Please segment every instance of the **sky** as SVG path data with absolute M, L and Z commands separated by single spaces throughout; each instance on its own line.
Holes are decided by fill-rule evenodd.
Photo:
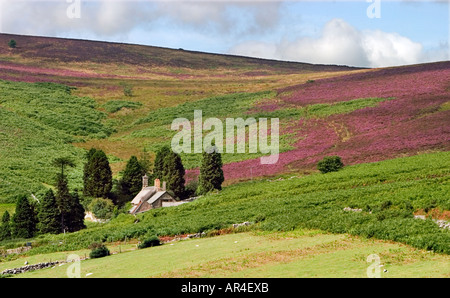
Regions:
M 382 67 L 450 60 L 449 29 L 450 6 L 448 0 L 347 0 L 309 1 L 301 0 L 151 0 L 51 0 L 47 1 L 33 0 L 0 0 L 0 32 L 18 34 L 97 40 L 148 45 L 206 52 L 321 64 L 333 64 L 366 67 Z

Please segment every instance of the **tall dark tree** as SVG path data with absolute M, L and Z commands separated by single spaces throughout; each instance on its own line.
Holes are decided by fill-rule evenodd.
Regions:
M 144 146 L 142 153 L 141 151 L 141 153 L 139 158 L 139 162 L 142 167 L 144 170 L 144 172 L 148 174 L 152 172 L 152 163 L 150 160 L 150 155 Z
M 84 222 L 85 210 L 80 202 L 80 200 L 79 196 L 77 192 L 73 192 L 71 195 L 70 206 L 70 210 L 71 210 L 70 214 L 67 215 L 68 229 L 69 232 L 73 232 L 86 228 Z
M 186 194 L 185 185 L 185 181 L 184 174 L 185 176 L 185 171 L 180 155 L 171 151 L 165 156 L 163 167 L 164 170 L 163 181 L 166 181 L 167 185 L 167 189 L 173 191 L 176 196 L 181 199 L 184 199 Z
M 35 215 L 33 209 L 28 200 L 25 196 L 20 197 L 16 204 L 16 209 L 12 219 L 13 235 L 16 238 L 32 238 L 36 230 L 36 224 Z
M 88 196 L 89 194 L 88 195 L 87 185 L 89 185 L 91 177 L 91 173 L 92 169 L 91 162 L 92 157 L 97 151 L 97 149 L 93 148 L 91 148 L 86 154 L 86 158 L 87 162 L 84 164 L 83 179 L 83 183 L 84 187 L 83 192 L 84 195 Z
M 66 177 L 59 174 L 57 176 L 57 182 L 56 189 L 57 187 L 56 196 L 56 203 L 58 207 L 60 215 L 60 224 L 61 232 L 70 230 L 69 229 L 70 224 L 71 202 L 72 199 L 69 191 L 68 184 Z
M 102 150 L 91 149 L 87 155 L 88 160 L 86 164 L 84 170 L 84 194 L 88 196 L 97 197 L 107 197 L 112 189 L 112 173 L 107 156 Z
M 221 190 L 221 186 L 224 180 L 224 176 L 222 168 L 223 164 L 222 165 L 221 154 L 217 150 L 215 146 L 209 150 L 202 153 L 203 157 L 202 164 L 200 168 L 199 183 L 199 193 L 204 194 L 215 189 Z
M 164 161 L 165 161 L 167 155 L 168 155 L 172 152 L 169 146 L 164 146 L 157 152 L 155 157 L 153 175 L 155 179 L 157 178 L 161 180 L 165 175 Z
M 124 195 L 134 196 L 141 190 L 142 186 L 142 176 L 146 173 L 144 168 L 138 160 L 136 156 L 131 156 L 127 164 L 123 173 L 123 176 L 120 182 L 122 191 Z
M 3 240 L 10 239 L 12 235 L 11 232 L 11 220 L 10 215 L 8 211 L 5 211 L 3 215 L 1 220 L 0 231 L 0 241 Z
M 49 233 L 56 234 L 60 233 L 62 229 L 61 226 L 61 214 L 57 204 L 55 196 L 53 190 L 49 189 L 41 201 L 38 210 L 38 228 L 41 233 Z
M 60 168 L 61 170 L 61 175 L 64 176 L 64 168 L 68 166 L 70 167 L 74 167 L 75 165 L 74 161 L 71 158 L 67 157 L 58 157 L 60 158 L 55 158 L 52 163 L 55 166 Z

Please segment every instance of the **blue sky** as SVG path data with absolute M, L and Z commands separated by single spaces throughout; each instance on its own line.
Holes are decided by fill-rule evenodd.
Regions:
M 9 33 L 114 41 L 209 52 L 250 56 L 274 59 L 318 63 L 376 67 L 449 60 L 449 3 L 445 1 L 420 0 L 412 1 L 401 0 L 303 1 L 266 0 L 262 1 L 212 0 L 206 1 L 181 0 L 133 1 L 125 0 L 105 1 L 75 0 L 25 1 L 0 0 L 0 32 Z M 379 17 L 369 17 L 368 8 L 373 8 L 370 12 L 379 12 Z

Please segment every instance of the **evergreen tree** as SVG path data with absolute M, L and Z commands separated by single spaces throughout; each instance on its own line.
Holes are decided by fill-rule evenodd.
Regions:
M 8 211 L 5 211 L 3 215 L 1 220 L 0 233 L 0 241 L 3 240 L 10 239 L 12 235 L 11 234 L 11 230 L 10 215 Z
M 61 175 L 64 175 L 64 168 L 67 166 L 74 167 L 75 165 L 74 161 L 71 158 L 67 157 L 61 157 L 59 158 L 55 158 L 52 163 L 53 163 L 53 165 L 58 167 L 61 168 Z
M 164 172 L 163 181 L 166 181 L 167 185 L 167 189 L 173 191 L 176 197 L 184 199 L 186 193 L 185 188 L 185 177 L 184 179 L 185 171 L 184 166 L 183 166 L 180 155 L 171 151 L 165 157 L 163 166 Z
M 90 162 L 93 155 L 96 153 L 97 149 L 93 148 L 91 148 L 86 154 L 86 159 L 88 161 L 84 164 L 83 179 L 83 183 L 84 187 L 83 191 L 84 195 L 88 195 L 88 191 L 86 187 L 90 182 L 89 182 L 91 175 L 91 162 Z
M 212 149 L 207 151 L 203 152 L 203 157 L 202 164 L 200 168 L 199 183 L 199 193 L 204 194 L 215 189 L 221 190 L 221 186 L 224 180 L 224 176 L 222 168 L 221 154 L 217 152 L 217 150 L 214 146 Z
M 166 173 L 165 174 L 166 171 L 164 167 L 164 162 L 166 158 L 166 156 L 170 154 L 172 152 L 170 148 L 167 146 L 163 146 L 157 153 L 155 157 L 153 175 L 155 179 L 157 178 L 161 180 L 163 179 Z
M 145 170 L 138 160 L 136 156 L 131 156 L 127 164 L 123 173 L 123 176 L 121 180 L 121 187 L 123 195 L 135 196 L 142 188 L 142 177 L 145 173 Z
M 66 177 L 58 173 L 57 180 L 56 203 L 58 207 L 60 215 L 60 224 L 61 232 L 69 230 L 70 223 L 71 203 L 72 198 L 70 194 Z
M 150 155 L 146 148 L 144 147 L 139 159 L 139 162 L 143 169 L 144 169 L 144 173 L 148 173 L 152 172 L 152 163 L 150 160 Z
M 36 230 L 36 226 L 35 215 L 33 209 L 28 200 L 25 196 L 19 198 L 16 205 L 16 209 L 12 219 L 13 233 L 14 238 L 32 238 Z
M 77 192 L 73 192 L 70 196 L 71 200 L 70 201 L 70 208 L 71 212 L 67 215 L 68 229 L 69 232 L 73 232 L 86 228 L 86 227 L 84 223 L 85 209 L 84 208 L 80 202 L 80 200 L 79 196 Z
M 107 156 L 102 150 L 91 149 L 87 155 L 88 160 L 85 166 L 84 171 L 84 194 L 88 196 L 97 197 L 107 197 L 112 189 L 112 173 Z
M 50 188 L 46 193 L 39 206 L 38 211 L 38 221 L 39 219 L 38 226 L 39 230 L 42 234 L 47 233 L 57 234 L 61 232 L 61 216 L 60 211 L 58 207 L 54 193 Z

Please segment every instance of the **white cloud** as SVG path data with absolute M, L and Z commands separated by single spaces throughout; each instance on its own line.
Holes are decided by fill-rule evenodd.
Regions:
M 291 24 L 287 24 L 285 18 L 289 16 L 290 5 L 283 5 L 283 1 L 239 1 L 235 0 L 171 1 L 162 0 L 152 1 L 143 0 L 129 1 L 122 0 L 110 1 L 105 0 L 81 1 L 81 19 L 72 19 L 67 16 L 67 8 L 73 4 L 63 0 L 51 1 L 31 1 L 1 0 L 0 29 L 6 33 L 83 38 L 129 42 L 132 35 L 139 42 L 158 46 L 164 44 L 164 40 L 173 40 L 172 47 L 207 50 L 213 48 L 215 52 L 226 52 L 226 47 L 230 47 L 229 53 L 234 54 L 274 59 L 327 64 L 339 64 L 374 67 L 416 63 L 449 59 L 449 46 L 447 41 L 432 49 L 425 49 L 423 45 L 397 33 L 379 31 L 363 31 L 358 29 L 341 19 L 333 19 L 324 25 L 317 37 L 304 37 L 304 28 L 308 26 L 317 27 L 303 20 L 293 19 Z M 210 41 L 207 46 L 199 45 L 206 40 Z M 158 38 L 152 38 L 156 31 Z M 316 30 L 308 30 L 314 34 Z
M 417 63 L 421 61 L 423 54 L 423 46 L 419 43 L 414 42 L 407 38 L 395 33 L 386 33 L 378 30 L 365 33 L 363 41 L 363 47 L 371 64 L 370 66 L 386 66 L 410 64 Z
M 325 24 L 319 37 L 315 38 L 307 37 L 301 37 L 291 41 L 283 40 L 277 43 L 269 43 L 258 41 L 250 41 L 239 44 L 230 49 L 231 54 L 242 55 L 273 59 L 296 61 L 323 64 L 338 64 L 354 66 L 377 67 L 411 64 L 432 60 L 438 56 L 445 57 L 441 50 L 435 53 L 425 52 L 422 45 L 396 33 L 389 33 L 378 30 L 372 31 L 362 31 L 355 28 L 343 20 L 339 19 L 333 19 Z

